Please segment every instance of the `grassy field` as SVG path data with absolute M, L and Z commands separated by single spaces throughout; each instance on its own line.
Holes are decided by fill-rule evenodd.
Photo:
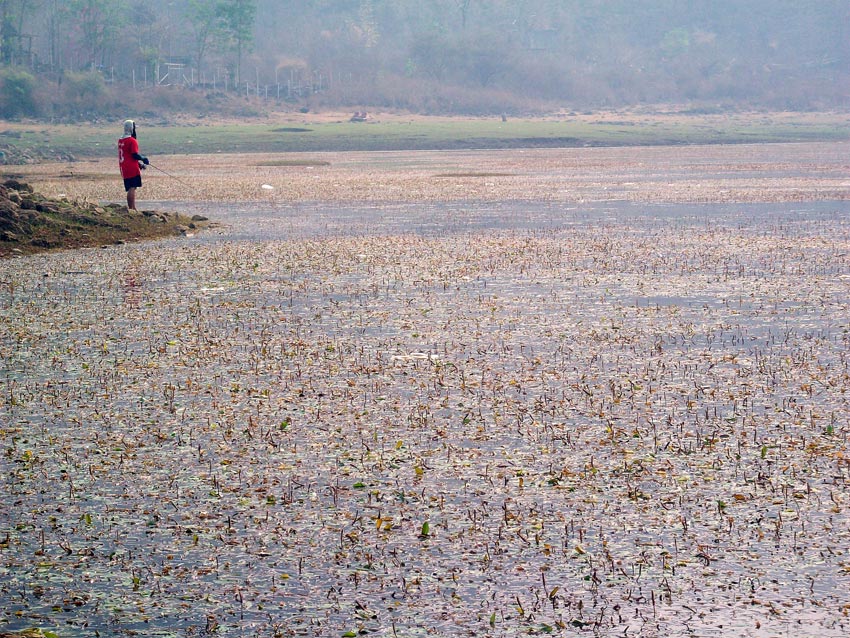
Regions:
M 156 154 L 349 151 L 610 146 L 709 144 L 846 140 L 850 135 L 850 114 L 757 113 L 716 115 L 610 113 L 572 114 L 533 119 L 509 118 L 466 119 L 378 114 L 365 123 L 350 123 L 346 114 L 280 114 L 263 120 L 209 123 L 197 121 L 179 123 L 138 119 L 140 140 L 144 151 Z M 112 156 L 120 122 L 105 124 L 56 125 L 7 123 L 0 132 L 0 148 L 5 143 L 34 150 L 47 156 L 70 153 L 82 157 Z

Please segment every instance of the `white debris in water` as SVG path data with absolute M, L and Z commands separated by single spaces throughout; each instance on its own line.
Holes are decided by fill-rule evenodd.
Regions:
M 439 360 L 440 357 L 438 355 L 421 352 L 413 352 L 403 355 L 393 355 L 390 359 L 397 361 L 407 361 L 421 359 L 425 359 L 433 361 Z

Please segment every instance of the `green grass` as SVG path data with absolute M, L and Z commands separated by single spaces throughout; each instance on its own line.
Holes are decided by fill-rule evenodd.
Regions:
M 301 126 L 282 126 L 278 124 L 228 124 L 204 126 L 160 126 L 139 122 L 139 136 L 143 154 L 203 154 L 225 152 L 255 152 L 262 153 L 295 152 L 555 147 L 661 145 L 847 140 L 850 136 L 847 115 L 819 115 L 799 117 L 756 115 L 653 117 L 629 116 L 613 121 L 566 117 L 562 120 L 540 119 L 484 119 L 454 120 L 417 118 L 412 120 L 362 123 L 338 122 L 306 122 Z M 49 153 L 69 152 L 79 156 L 107 156 L 113 154 L 119 132 L 117 126 L 35 126 L 15 128 L 21 137 L 0 136 L 0 148 L 5 143 Z

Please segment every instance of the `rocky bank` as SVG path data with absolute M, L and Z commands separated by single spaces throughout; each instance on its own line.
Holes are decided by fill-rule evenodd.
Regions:
M 121 204 L 98 204 L 89 202 L 47 198 L 35 192 L 30 185 L 13 179 L 8 179 L 0 185 L 0 257 L 9 257 L 50 250 L 105 245 L 185 234 L 209 226 L 208 218 L 196 215 L 190 218 L 174 213 L 155 211 L 133 211 Z

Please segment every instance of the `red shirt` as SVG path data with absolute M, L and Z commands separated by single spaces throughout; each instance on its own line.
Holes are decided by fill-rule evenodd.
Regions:
M 122 178 L 129 179 L 142 174 L 138 164 L 138 160 L 134 159 L 133 154 L 139 154 L 139 147 L 136 139 L 132 137 L 124 137 L 118 140 L 118 150 L 119 162 Z

